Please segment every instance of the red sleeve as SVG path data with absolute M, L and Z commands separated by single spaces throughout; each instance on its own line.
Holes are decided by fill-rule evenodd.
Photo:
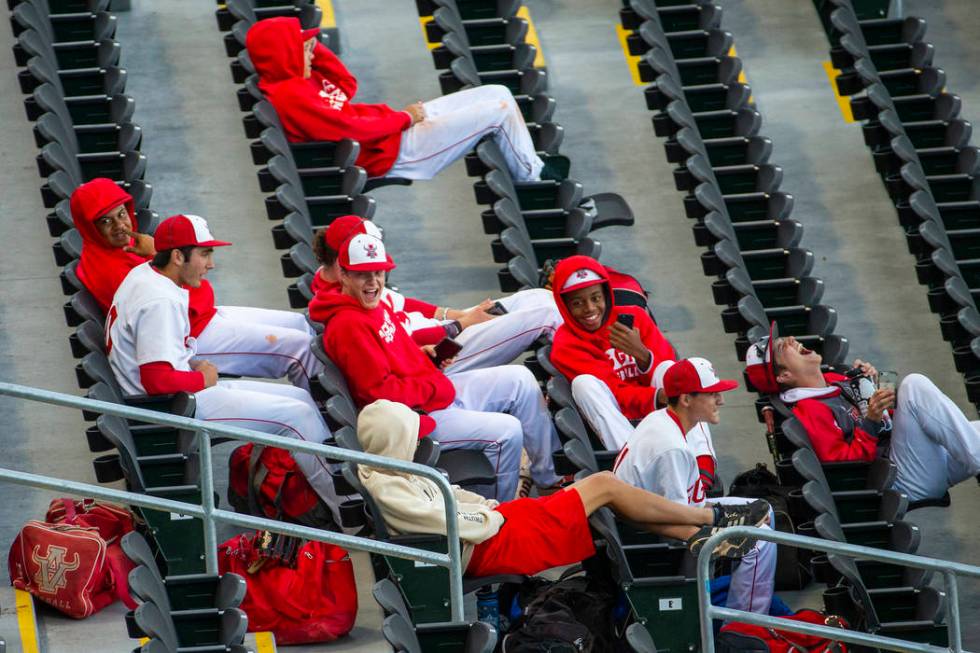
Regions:
M 404 312 L 416 312 L 420 313 L 427 318 L 434 318 L 438 307 L 418 299 L 406 296 L 404 299 Z
M 852 441 L 846 442 L 843 431 L 837 424 L 830 408 L 818 400 L 804 399 L 796 404 L 793 409 L 794 416 L 800 420 L 808 435 L 818 460 L 822 462 L 851 461 L 871 461 L 877 456 L 877 440 L 859 427 L 855 425 Z
M 372 141 L 403 131 L 411 126 L 411 116 L 403 111 L 395 111 L 384 105 L 359 105 L 363 107 L 375 107 L 377 111 L 365 111 L 362 116 L 359 112 L 334 110 L 325 106 L 313 87 L 304 80 L 295 80 L 295 82 L 283 83 L 274 103 L 280 119 L 288 129 L 303 134 L 310 140 L 338 140 L 342 138 L 350 138 L 360 141 Z
M 712 488 L 716 481 L 715 475 L 716 463 L 714 457 L 710 455 L 697 456 L 697 464 L 700 471 L 700 476 L 702 484 L 706 489 Z
M 184 392 L 195 393 L 205 388 L 203 373 L 198 371 L 176 371 L 169 362 L 157 361 L 140 365 L 140 382 L 148 395 L 172 394 L 178 392 Z
M 447 336 L 446 329 L 440 325 L 414 330 L 411 335 L 414 342 L 421 347 L 425 345 L 434 345 L 438 343 Z
M 343 63 L 330 49 L 318 42 L 315 47 L 311 68 L 335 84 L 352 100 L 357 92 L 357 81 L 353 74 L 349 71 Z
M 582 374 L 591 374 L 605 383 L 616 398 L 622 412 L 628 419 L 640 419 L 655 410 L 655 389 L 649 383 L 639 384 L 626 383 L 615 373 L 612 362 L 604 353 L 568 333 L 568 328 L 562 325 L 557 332 L 552 345 L 551 360 L 559 370 L 570 380 Z
M 426 355 L 416 348 L 420 358 L 418 374 L 410 376 L 398 376 L 393 371 L 383 349 L 376 338 L 374 329 L 365 320 L 349 319 L 339 316 L 332 319 L 324 333 L 324 344 L 328 353 L 343 373 L 358 404 L 363 406 L 379 399 L 385 399 L 405 404 L 413 409 L 420 408 L 428 412 L 446 407 L 455 397 L 455 388 L 447 377 L 424 359 Z M 410 339 L 401 326 L 396 325 L 401 332 L 395 336 Z M 398 348 L 400 343 L 393 343 L 393 348 Z M 422 367 L 422 363 L 427 364 L 428 370 Z

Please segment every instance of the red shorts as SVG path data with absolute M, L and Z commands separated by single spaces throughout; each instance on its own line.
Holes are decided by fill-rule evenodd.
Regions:
M 496 535 L 476 546 L 466 570 L 468 576 L 485 576 L 500 574 L 532 575 L 553 567 L 576 563 L 594 554 L 595 549 L 585 510 L 578 491 L 570 488 L 542 498 L 523 498 L 504 503 L 496 508 L 507 520 Z

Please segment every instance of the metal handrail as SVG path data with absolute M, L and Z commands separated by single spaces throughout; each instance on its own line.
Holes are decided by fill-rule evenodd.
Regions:
M 703 653 L 715 653 L 712 619 L 722 618 L 787 631 L 797 632 L 870 647 L 912 653 L 963 653 L 956 575 L 980 578 L 980 567 L 966 564 L 817 538 L 746 526 L 727 528 L 711 536 L 705 543 L 697 559 L 698 598 Z M 901 565 L 940 573 L 944 576 L 949 606 L 948 627 L 949 648 L 890 637 L 778 618 L 750 612 L 711 605 L 710 574 L 711 552 L 724 540 L 746 536 L 756 539 L 802 548 Z
M 349 549 L 397 557 L 445 567 L 449 573 L 452 622 L 464 622 L 461 559 L 456 500 L 448 480 L 440 471 L 429 466 L 321 444 L 317 444 L 216 423 L 4 382 L 0 382 L 0 395 L 117 416 L 129 419 L 194 431 L 198 434 L 202 504 L 194 504 L 8 469 L 0 468 L 0 481 L 120 502 L 201 519 L 204 526 L 205 560 L 207 573 L 216 574 L 218 570 L 217 558 L 216 521 L 249 528 L 258 528 L 305 539 L 330 543 Z M 264 445 L 419 475 L 435 482 L 443 495 L 447 528 L 447 554 L 319 529 L 219 509 L 214 506 L 213 471 L 210 448 L 212 434 Z

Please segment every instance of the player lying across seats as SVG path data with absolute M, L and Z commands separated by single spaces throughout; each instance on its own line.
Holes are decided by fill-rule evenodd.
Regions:
M 642 420 L 666 402 L 661 389 L 663 374 L 675 358 L 674 349 L 645 309 L 635 305 L 617 306 L 608 268 L 587 256 L 573 256 L 558 262 L 551 283 L 556 303 L 565 319 L 557 331 L 551 348 L 551 361 L 571 383 L 573 397 L 584 418 L 608 449 L 620 450 L 635 429 L 630 420 Z M 703 481 L 709 489 L 714 483 L 716 460 L 709 425 L 696 422 L 687 436 L 702 471 Z
M 308 390 L 311 381 L 323 368 L 309 350 L 309 339 L 314 333 L 302 314 L 288 311 L 236 306 L 216 306 L 213 288 L 203 277 L 196 287 L 187 287 L 190 334 L 197 342 L 197 356 L 210 360 L 221 373 L 267 378 L 288 377 L 295 386 Z M 108 310 L 115 292 L 129 272 L 155 257 L 154 237 L 136 232 L 132 197 L 109 179 L 97 178 L 80 186 L 73 192 L 70 203 L 73 222 L 84 240 L 76 274 L 104 310 Z
M 527 452 L 531 465 L 530 476 L 539 488 L 553 487 L 561 480 L 556 476 L 551 454 L 559 448 L 558 437 L 535 378 L 525 366 L 509 365 L 445 373 L 425 354 L 383 300 L 386 273 L 395 267 L 380 238 L 360 232 L 347 239 L 339 248 L 340 292 L 319 292 L 310 305 L 310 318 L 324 324 L 323 342 L 326 351 L 344 375 L 358 408 L 380 399 L 394 400 L 427 414 L 422 435 L 431 435 L 444 449 L 467 448 L 483 451 L 497 471 L 496 487 L 485 491 L 501 502 L 513 499 L 517 491 L 522 448 Z
M 411 335 L 416 344 L 428 349 L 447 337 L 452 338 L 462 347 L 445 371 L 451 373 L 510 363 L 542 337 L 550 340 L 562 320 L 550 292 L 543 289 L 532 289 L 521 291 L 496 301 L 507 312 L 500 316 L 486 312 L 493 309 L 494 303 L 489 300 L 469 309 L 459 310 L 434 305 L 399 293 L 384 287 L 381 300 L 391 313 Z M 314 250 L 321 265 L 311 285 L 315 293 L 340 292 L 340 270 L 337 253 L 346 238 L 359 233 L 366 233 L 381 239 L 381 232 L 373 223 L 358 216 L 341 216 L 315 235 Z
M 421 180 L 429 179 L 466 154 L 485 136 L 491 136 L 499 145 L 513 178 L 518 181 L 539 180 L 544 164 L 538 156 L 520 111 L 510 91 L 501 85 L 486 85 L 443 96 L 427 102 L 418 101 L 397 112 L 385 104 L 354 103 L 353 99 L 358 89 L 357 80 L 331 51 L 317 41 L 318 29 L 302 30 L 297 18 L 279 17 L 257 21 L 247 32 L 246 47 L 260 79 L 259 87 L 276 110 L 290 142 L 333 141 L 349 138 L 360 141 L 361 149 L 357 161 L 371 177 L 387 176 Z
M 213 364 L 198 357 L 188 315 L 188 288 L 198 288 L 212 268 L 214 248 L 231 244 L 213 238 L 204 219 L 196 216 L 172 216 L 160 224 L 154 236 L 156 253 L 152 261 L 137 265 L 130 270 L 114 295 L 107 319 L 106 348 L 113 372 L 125 395 L 189 392 L 196 396 L 196 419 L 222 422 L 236 426 L 317 443 L 323 442 L 331 435 L 320 413 L 307 391 L 290 385 L 248 380 L 218 380 L 218 370 Z M 340 524 L 339 503 L 326 462 L 321 458 L 308 454 L 295 453 L 294 458 L 310 484 L 334 513 L 335 522 Z
M 689 439 L 690 432 L 699 423 L 719 424 L 720 409 L 724 404 L 722 393 L 737 388 L 737 382 L 718 379 L 710 362 L 703 358 L 690 358 L 669 364 L 664 374 L 662 387 L 668 405 L 644 418 L 630 436 L 615 463 L 614 471 L 617 477 L 632 485 L 660 495 L 676 503 L 698 507 L 723 505 L 742 506 L 753 503 L 754 499 L 732 496 L 707 499 L 697 454 Z M 726 606 L 735 609 L 768 614 L 773 595 L 776 564 L 776 544 L 758 540 L 745 554 L 733 571 Z
M 605 505 L 627 519 L 654 533 L 686 541 L 696 555 L 707 539 L 721 528 L 738 525 L 758 526 L 768 522 L 770 507 L 762 499 L 746 505 L 716 505 L 709 508 L 683 506 L 623 482 L 607 471 L 589 476 L 544 498 L 522 498 L 503 504 L 454 487 L 465 574 L 472 576 L 503 574 L 535 574 L 552 567 L 576 563 L 596 553 L 587 517 Z M 387 526 L 396 533 L 425 533 L 446 535 L 446 516 L 441 491 L 430 479 L 359 465 L 359 479 L 377 503 Z M 420 416 L 402 404 L 380 400 L 365 407 L 358 419 L 358 438 L 365 452 L 411 462 L 419 435 Z M 735 538 L 721 545 L 714 554 L 737 558 L 752 547 L 747 538 Z
M 894 488 L 908 495 L 910 501 L 941 498 L 949 488 L 980 473 L 980 422 L 968 420 L 961 410 L 923 374 L 908 374 L 897 390 L 887 388 L 878 389 L 869 397 L 859 397 L 844 375 L 821 372 L 821 355 L 806 348 L 792 337 L 779 337 L 774 322 L 768 335 L 749 348 L 746 361 L 749 379 L 758 391 L 779 395 L 806 429 L 816 455 L 822 462 L 874 459 L 878 454 L 880 436 L 892 431 L 887 455 L 897 466 Z M 866 377 L 877 378 L 877 370 L 868 363 L 855 359 L 854 364 Z M 866 416 L 858 408 L 867 399 Z

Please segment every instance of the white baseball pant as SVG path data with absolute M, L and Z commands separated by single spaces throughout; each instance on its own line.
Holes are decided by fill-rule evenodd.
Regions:
M 901 383 L 893 416 L 893 429 L 889 456 L 896 464 L 898 473 L 893 487 L 908 495 L 910 501 L 942 497 L 948 488 L 980 473 L 980 422 L 967 420 L 963 412 L 923 374 L 909 374 Z
M 431 179 L 445 168 L 470 152 L 484 136 L 490 135 L 498 144 L 514 181 L 539 180 L 543 163 L 536 153 L 534 145 L 522 115 L 510 91 L 502 85 L 485 85 L 442 96 L 424 103 L 425 119 L 402 132 L 399 154 L 393 166 L 385 176 L 422 180 Z
M 574 378 L 571 383 L 572 395 L 580 414 L 608 449 L 620 451 L 635 429 L 629 420 L 621 413 L 617 400 L 607 385 L 594 375 L 584 374 Z M 687 434 L 687 443 L 695 457 L 709 455 L 717 459 L 714 449 L 709 425 L 702 422 L 693 427 Z
M 453 364 L 446 369 L 447 374 L 507 364 L 513 361 L 542 336 L 550 340 L 563 319 L 556 305 L 551 291 L 544 289 L 528 289 L 497 300 L 508 310 L 506 314 L 467 328 L 455 338 L 463 347 L 457 355 Z
M 737 610 L 768 614 L 774 591 L 777 556 L 777 547 L 775 543 L 759 540 L 736 564 L 732 572 L 726 607 Z M 721 497 L 706 500 L 707 504 L 745 505 L 756 500 L 752 498 L 738 497 Z M 770 524 L 775 523 L 775 516 L 770 509 Z M 761 528 L 771 529 L 770 525 L 765 525 Z
M 448 375 L 456 390 L 456 397 L 449 407 L 429 413 L 436 423 L 436 428 L 430 435 L 445 449 L 477 449 L 483 451 L 497 472 L 496 487 L 485 492 L 502 502 L 514 499 L 518 485 L 522 449 L 526 450 L 531 462 L 531 477 L 539 487 L 551 486 L 559 480 L 555 473 L 552 455 L 559 447 L 559 441 L 538 385 L 531 372 L 522 366 L 505 366 L 473 370 Z
M 330 437 L 330 433 L 318 409 L 307 391 L 290 385 L 248 380 L 220 380 L 216 385 L 196 393 L 196 419 L 215 421 L 230 425 L 321 444 Z M 321 457 L 306 453 L 290 452 L 309 483 L 333 513 L 337 524 L 341 524 L 339 507 L 344 498 L 337 495 L 331 477 L 331 466 Z
M 254 377 L 278 379 L 287 376 L 294 385 L 308 391 L 311 382 L 322 370 L 322 365 L 312 354 L 309 341 L 314 334 L 303 313 L 250 307 L 218 306 L 216 314 L 198 337 L 196 358 L 209 360 L 223 373 Z

